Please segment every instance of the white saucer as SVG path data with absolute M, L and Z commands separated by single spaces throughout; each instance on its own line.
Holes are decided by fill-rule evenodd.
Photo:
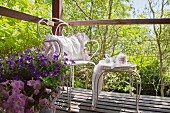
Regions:
M 136 67 L 136 64 L 133 64 L 129 62 L 126 63 L 128 64 L 115 64 L 114 67 Z

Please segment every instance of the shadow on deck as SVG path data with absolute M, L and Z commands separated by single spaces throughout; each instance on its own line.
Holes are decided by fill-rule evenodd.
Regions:
M 71 112 L 88 113 L 135 113 L 136 111 L 136 100 L 135 95 L 133 96 L 129 96 L 131 95 L 123 93 L 105 92 L 101 92 L 97 105 L 95 110 L 92 110 L 91 103 L 92 105 L 92 91 L 90 90 L 84 89 L 80 89 L 74 88 L 76 89 L 72 90 L 71 100 Z M 139 108 L 140 112 L 145 113 L 170 113 L 170 98 L 166 97 L 159 97 L 153 96 L 141 95 L 140 97 L 139 104 Z M 67 113 L 68 111 L 67 99 L 67 94 L 65 91 L 59 99 L 58 98 L 57 104 L 59 104 L 59 108 L 57 109 L 57 113 Z

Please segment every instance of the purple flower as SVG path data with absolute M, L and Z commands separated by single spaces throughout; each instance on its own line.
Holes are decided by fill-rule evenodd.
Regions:
M 67 66 L 68 65 L 67 62 L 63 62 L 65 63 L 63 64 Z
M 16 88 L 13 88 L 12 90 L 12 94 L 19 94 L 20 93 L 20 89 Z
M 68 58 L 64 58 L 64 61 L 68 61 Z
M 30 109 L 26 109 L 26 113 L 35 113 L 34 108 L 32 106 Z
M 8 80 L 4 82 L 2 82 L 0 83 L 1 85 L 5 85 L 9 84 L 9 80 Z
M 34 89 L 36 89 L 40 90 L 41 88 L 41 84 L 40 80 L 36 80 L 33 86 Z
M 15 110 L 11 107 L 7 109 L 6 108 L 6 113 L 15 113 L 17 111 Z
M 48 73 L 52 76 L 54 76 L 54 72 L 52 72 Z
M 44 90 L 48 93 L 47 94 L 51 93 L 52 90 L 47 88 Z
M 15 88 L 24 89 L 24 83 L 20 80 L 13 80 L 11 84 L 12 87 Z
M 41 74 L 37 73 L 36 76 L 38 79 L 41 77 Z
M 33 75 L 37 74 L 36 73 L 36 71 L 34 70 L 30 73 Z
M 37 95 L 38 95 L 39 91 L 37 88 L 35 91 L 34 89 L 34 94 Z
M 5 90 L 2 90 L 1 93 L 4 98 L 8 98 L 9 97 L 9 93 Z
M 42 51 L 45 51 L 44 47 L 43 49 L 42 47 Z
M 2 104 L 3 108 L 7 109 L 7 108 L 11 107 L 11 103 L 5 102 Z
M 63 77 L 61 75 L 60 78 L 61 82 L 63 79 Z
M 28 102 L 33 103 L 35 100 L 31 97 L 29 97 L 27 98 Z
M 74 60 L 70 60 L 71 64 L 75 64 L 75 61 Z
M 22 52 L 19 53 L 22 57 L 23 53 Z
M 16 75 L 15 77 L 14 75 L 14 80 L 20 80 L 20 76 Z
M 17 97 L 17 95 L 16 94 L 12 94 L 12 96 L 11 94 L 7 100 L 7 103 L 13 103 L 13 101 L 15 101 Z
M 40 99 L 39 101 L 39 105 L 42 106 L 49 105 L 49 100 L 45 98 L 44 99 Z
M 48 73 L 45 73 L 44 76 L 47 77 L 48 75 Z
M 67 53 L 64 52 L 64 56 L 67 56 Z
M 59 56 L 58 55 L 54 55 L 53 58 L 53 60 L 58 60 Z
M 17 113 L 24 113 L 24 109 L 26 109 L 22 106 L 17 109 Z
M 33 86 L 35 82 L 35 80 L 30 80 L 28 81 L 27 82 L 28 87 L 29 86 Z
M 64 85 L 62 88 L 62 91 L 65 91 Z
M 30 53 L 32 51 L 28 48 L 25 53 Z
M 0 87 L 0 91 L 1 93 L 3 89 L 4 91 L 4 88 L 1 84 Z
M 54 92 L 53 91 L 51 95 L 54 99 L 56 97 L 56 93 Z
M 19 100 L 15 100 L 14 104 L 14 108 L 17 109 L 18 109 L 23 106 L 23 103 Z
M 20 93 L 22 94 L 18 94 L 17 97 L 18 99 L 24 103 L 25 103 L 25 102 L 27 98 L 24 94 Z
M 6 62 L 6 64 L 10 64 L 12 62 L 8 59 Z
M 56 73 L 59 73 L 60 71 L 60 67 L 58 67 L 60 66 L 56 67 Z

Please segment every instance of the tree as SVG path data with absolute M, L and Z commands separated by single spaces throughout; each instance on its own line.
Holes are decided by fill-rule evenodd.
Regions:
M 159 73 L 161 86 L 160 90 L 161 92 L 161 96 L 164 96 L 164 88 L 165 90 L 164 83 L 163 69 L 164 63 L 164 57 L 163 57 L 165 52 L 167 52 L 163 45 L 165 44 L 165 43 L 161 41 L 166 39 L 163 33 L 164 29 L 165 26 L 164 26 L 160 24 L 161 25 L 153 25 L 153 27 L 156 39 L 158 49 L 159 61 L 159 66 L 160 68 Z M 164 9 L 167 4 L 168 6 L 168 0 L 162 0 L 161 3 L 161 7 L 160 12 L 156 12 L 154 9 L 154 4 L 153 6 L 154 2 L 152 0 L 148 0 L 150 11 L 151 9 L 152 17 L 153 19 L 158 18 L 163 18 L 165 14 L 163 13 L 165 13 L 165 9 Z M 157 4 L 159 4 L 158 2 Z

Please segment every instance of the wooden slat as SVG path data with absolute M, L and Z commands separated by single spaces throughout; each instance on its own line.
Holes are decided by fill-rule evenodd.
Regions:
M 135 98 L 126 98 L 130 96 L 128 96 L 124 97 L 126 96 L 119 97 L 115 96 L 111 97 L 107 97 L 106 95 L 104 96 L 100 96 L 99 99 L 99 104 L 100 102 L 107 103 L 114 103 L 121 104 L 123 102 L 124 104 L 136 106 L 136 102 Z M 166 102 L 158 102 L 155 100 L 149 101 L 151 100 L 147 101 L 149 100 L 140 99 L 140 103 L 139 104 L 140 106 L 151 107 L 157 107 L 170 109 L 170 103 Z M 82 101 L 84 101 L 90 103 L 91 103 L 91 97 L 93 96 L 89 95 L 85 95 L 84 93 L 82 94 L 78 94 L 72 93 L 72 95 L 73 97 L 74 95 L 73 100 Z M 66 99 L 67 97 L 67 96 L 68 95 L 64 95 L 62 96 L 66 96 L 66 97 L 61 97 L 64 98 Z
M 105 92 L 103 91 L 99 97 L 95 111 L 93 111 L 91 107 L 92 101 L 92 94 L 91 90 L 83 89 L 74 89 L 75 90 L 72 90 L 71 98 L 72 96 L 71 107 L 73 111 L 74 112 L 85 113 L 89 113 L 93 112 L 96 113 L 100 112 L 105 113 L 123 113 L 125 112 L 132 113 L 136 112 L 136 108 L 135 97 L 128 96 L 130 95 L 128 94 L 121 93 Z M 163 113 L 167 112 L 168 113 L 170 110 L 170 105 L 169 98 L 156 97 L 152 96 L 149 98 L 150 96 L 144 96 L 142 95 L 139 102 L 139 108 L 142 113 Z M 67 95 L 65 91 L 62 96 L 58 100 L 59 103 L 63 103 L 61 104 L 61 108 L 59 111 L 67 111 L 68 109 L 67 98 L 68 100 Z M 57 112 L 59 113 L 61 112 Z
M 117 107 L 128 108 L 135 109 L 136 107 L 135 97 L 134 99 L 129 99 L 123 96 L 122 98 L 118 97 L 119 98 L 115 97 L 110 98 L 104 97 L 106 98 L 100 98 L 99 96 L 98 105 L 109 106 L 113 107 L 113 106 Z M 170 103 L 165 103 L 167 102 L 162 103 L 158 102 L 160 103 L 155 103 L 154 99 L 153 101 L 140 101 L 139 105 L 141 110 L 145 110 L 147 108 L 149 110 L 154 111 L 152 110 L 159 111 L 160 113 L 161 109 L 169 109 L 170 111 Z M 73 93 L 72 96 L 72 101 L 75 102 L 75 101 L 79 103 L 88 103 L 91 107 L 91 95 L 85 96 L 85 94 L 77 94 Z M 61 98 L 67 100 L 67 95 L 64 95 L 66 96 Z M 160 110 L 157 108 L 161 108 Z
M 160 19 L 122 19 L 106 20 L 97 20 L 81 21 L 75 21 L 67 22 L 72 26 L 86 26 L 103 25 L 123 25 L 140 24 L 170 24 L 170 18 L 164 18 Z M 9 17 L 17 19 L 31 22 L 36 23 L 41 19 L 43 18 L 41 18 L 20 12 L 13 10 L 0 6 L 0 15 Z M 55 11 L 54 14 L 56 15 L 57 11 Z M 56 22 L 55 27 L 57 24 Z M 55 0 L 53 1 L 57 2 Z M 57 7 L 56 5 L 55 9 Z M 55 17 L 54 15 L 53 17 Z
M 8 17 L 13 18 L 20 20 L 28 21 L 29 22 L 37 23 L 43 18 L 41 18 L 27 14 L 13 10 L 0 6 L 0 15 Z M 40 24 L 47 25 L 43 23 L 42 23 Z M 50 22 L 54 24 L 52 21 Z M 55 23 L 55 25 L 57 24 L 59 23 Z
M 37 22 L 43 18 L 41 18 L 37 17 L 29 15 L 30 14 L 27 14 L 13 10 L 0 6 L 0 15 L 9 17 L 21 20 L 30 21 L 28 22 L 39 23 Z
M 170 18 L 164 18 L 160 19 L 122 19 L 106 20 L 90 20 L 86 21 L 88 20 L 84 21 L 74 21 L 68 22 L 70 26 L 87 26 L 102 25 L 124 25 L 139 24 L 170 24 Z

